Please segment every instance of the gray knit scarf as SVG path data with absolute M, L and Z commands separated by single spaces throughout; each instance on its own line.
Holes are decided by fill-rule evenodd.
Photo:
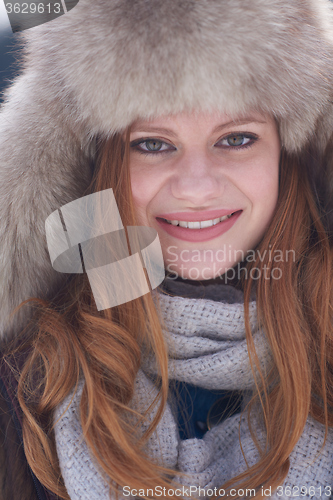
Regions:
M 245 337 L 243 299 L 242 292 L 221 284 L 200 288 L 185 284 L 169 283 L 169 289 L 180 295 L 158 294 L 161 312 L 166 326 L 165 334 L 171 358 L 169 366 L 170 378 L 190 383 L 208 389 L 237 389 L 249 392 L 253 387 L 254 381 L 249 362 Z M 170 400 L 156 430 L 147 443 L 146 449 L 151 459 L 158 463 L 187 474 L 174 477 L 173 484 L 178 496 L 185 498 L 190 495 L 199 498 L 208 498 L 228 480 L 245 470 L 258 461 L 259 456 L 250 434 L 245 415 L 236 414 L 210 430 L 200 439 L 180 440 L 173 409 L 175 405 Z M 61 470 L 71 500 L 108 500 L 109 488 L 98 465 L 91 456 L 82 434 L 79 413 L 79 406 L 83 385 L 82 381 L 76 394 L 68 396 L 57 409 L 54 416 L 56 444 Z M 304 498 L 333 498 L 333 493 L 330 488 L 333 483 L 333 429 L 329 430 L 326 445 L 322 448 L 325 432 L 323 426 L 309 417 L 302 436 L 291 454 L 289 474 L 283 484 L 273 495 L 267 488 L 264 493 L 266 498 L 282 499 L 297 496 Z M 140 412 L 144 411 L 155 398 L 157 390 L 150 378 L 155 372 L 153 360 L 146 358 L 136 378 L 135 393 L 131 406 Z M 256 320 L 256 304 L 253 300 L 250 304 L 250 322 L 256 349 L 263 371 L 268 370 L 272 360 L 265 336 L 258 328 Z M 264 441 L 264 431 L 259 421 L 254 422 L 259 439 Z M 144 432 L 155 414 L 153 410 L 148 420 L 140 425 L 140 433 Z M 119 498 L 133 498 L 125 484 Z M 244 456 L 239 443 L 239 436 L 243 447 Z M 136 496 L 143 496 L 144 492 L 138 491 Z M 155 497 L 161 496 L 158 490 Z

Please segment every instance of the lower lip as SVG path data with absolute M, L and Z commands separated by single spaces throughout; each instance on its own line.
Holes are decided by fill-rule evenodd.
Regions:
M 177 238 L 185 241 L 194 242 L 201 242 L 208 241 L 217 237 L 223 234 L 229 230 L 235 223 L 238 219 L 242 213 L 242 210 L 234 213 L 231 217 L 213 226 L 207 228 L 197 229 L 191 229 L 185 228 L 178 226 L 174 226 L 159 218 L 156 219 L 160 226 L 170 235 Z

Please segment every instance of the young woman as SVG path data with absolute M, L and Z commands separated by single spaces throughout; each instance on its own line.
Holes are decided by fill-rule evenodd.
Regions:
M 332 219 L 332 135 L 333 13 L 329 0 L 154 1 L 82 0 L 67 15 L 20 34 L 22 42 L 22 71 L 6 93 L 0 116 L 1 138 L 1 296 L 3 340 L 1 370 L 2 498 L 72 499 L 185 497 L 332 498 L 333 466 Z M 159 288 L 115 306 L 99 309 L 81 241 L 66 227 L 65 206 L 80 199 L 105 193 L 111 187 L 124 228 L 148 226 L 157 232 L 161 246 L 166 277 Z M 45 236 L 45 222 L 54 212 L 60 222 L 46 228 L 61 249 L 77 252 L 79 265 L 75 272 L 58 272 Z M 110 208 L 101 204 L 95 212 L 103 216 Z M 112 281 L 101 268 L 98 279 Z M 132 287 L 126 278 L 117 288 Z

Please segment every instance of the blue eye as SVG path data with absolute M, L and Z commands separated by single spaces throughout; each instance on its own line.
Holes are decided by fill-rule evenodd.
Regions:
M 149 140 L 144 143 L 148 151 L 156 152 L 161 150 L 163 144 L 161 141 L 155 140 Z
M 258 138 L 257 136 L 251 134 L 239 133 L 231 134 L 219 140 L 216 144 L 217 147 L 220 147 L 232 149 L 236 149 L 245 148 L 252 145 Z
M 130 146 L 137 151 L 144 154 L 151 154 L 162 153 L 175 150 L 175 148 L 169 144 L 160 140 L 152 138 L 147 139 L 141 139 L 131 142 Z

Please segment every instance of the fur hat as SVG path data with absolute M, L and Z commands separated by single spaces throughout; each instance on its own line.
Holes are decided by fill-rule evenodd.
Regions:
M 7 322 L 14 307 L 31 296 L 51 297 L 65 277 L 53 270 L 47 250 L 44 223 L 49 214 L 66 203 L 80 197 L 89 183 L 94 155 L 94 137 L 111 137 L 114 132 L 123 130 L 136 119 L 195 110 L 220 110 L 233 115 L 240 115 L 250 108 L 273 115 L 277 121 L 283 146 L 291 153 L 303 150 L 307 144 L 315 144 L 320 154 L 324 152 L 331 138 L 333 122 L 333 6 L 329 0 L 93 0 L 81 0 L 71 11 L 55 20 L 16 34 L 23 44 L 21 72 L 4 94 L 5 101 L 0 111 L 0 227 L 1 249 L 0 326 L 4 336 L 25 324 L 26 315 L 17 316 L 15 324 Z M 321 168 L 320 177 L 327 175 L 328 185 L 333 172 Z M 326 205 L 331 198 L 333 187 L 327 194 Z

